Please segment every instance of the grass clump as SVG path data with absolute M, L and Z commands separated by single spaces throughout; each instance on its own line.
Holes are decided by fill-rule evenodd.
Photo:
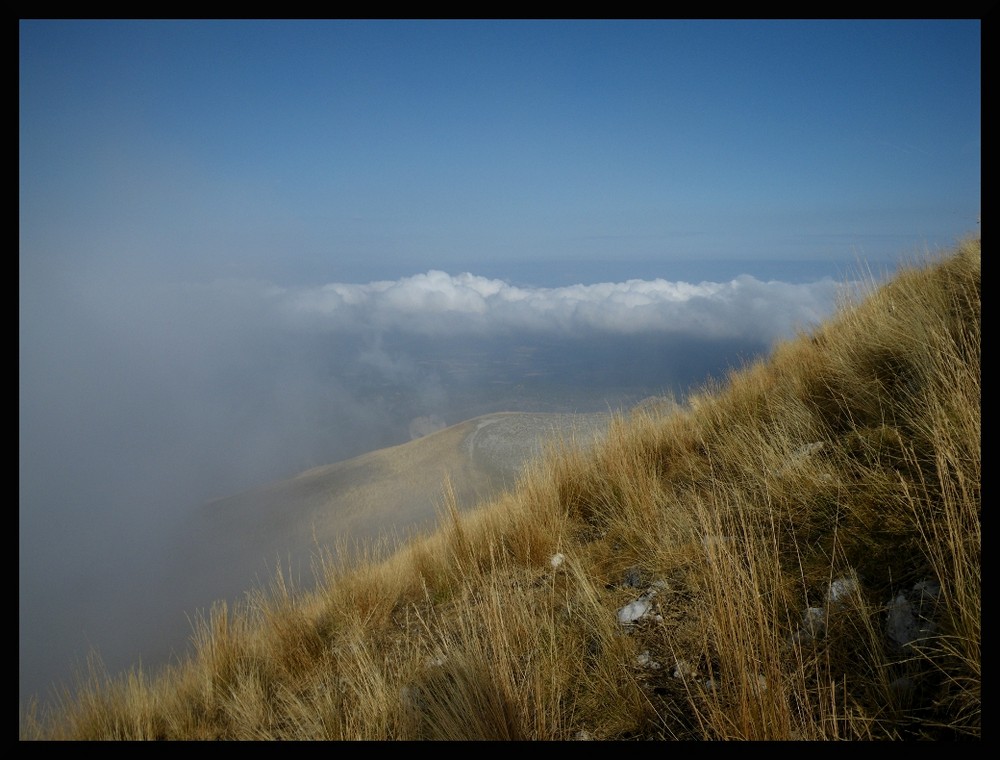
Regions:
M 439 529 L 388 555 L 373 554 L 344 567 L 327 558 L 321 585 L 307 592 L 290 589 L 282 578 L 237 609 L 220 606 L 197 624 L 193 657 L 153 677 L 138 671 L 114 678 L 95 667 L 80 687 L 57 704 L 22 715 L 21 738 L 88 739 L 702 739 L 979 739 L 981 735 L 981 377 L 981 241 L 970 239 L 945 256 L 905 270 L 813 331 L 778 345 L 770 357 L 743 368 L 681 405 L 647 406 L 612 423 L 602 444 L 586 452 L 569 446 L 553 450 L 526 470 L 515 489 L 464 514 L 448 498 Z

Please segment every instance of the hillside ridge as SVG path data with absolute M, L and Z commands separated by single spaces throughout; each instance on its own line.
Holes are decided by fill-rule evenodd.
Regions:
M 195 627 L 195 654 L 154 677 L 139 670 L 113 677 L 97 669 L 60 705 L 22 717 L 21 738 L 166 739 L 468 739 L 929 740 L 981 739 L 981 240 L 974 239 L 906 268 L 808 333 L 780 343 L 768 356 L 697 392 L 689 406 L 648 407 L 613 416 L 593 446 L 560 446 L 529 462 L 513 484 L 465 511 L 446 478 L 436 529 L 387 552 L 361 553 L 350 560 L 322 551 L 316 589 L 297 589 L 281 574 L 241 606 L 220 604 Z

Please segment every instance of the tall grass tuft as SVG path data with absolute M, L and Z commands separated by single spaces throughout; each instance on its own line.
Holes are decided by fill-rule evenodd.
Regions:
M 235 607 L 219 604 L 195 626 L 193 655 L 154 676 L 139 670 L 112 677 L 95 662 L 78 686 L 53 705 L 32 705 L 21 718 L 22 739 L 473 739 L 882 740 L 981 739 L 981 242 L 969 239 L 947 254 L 903 269 L 894 279 L 842 304 L 836 315 L 816 329 L 779 344 L 770 355 L 679 402 L 646 405 L 613 421 L 600 445 L 584 450 L 567 442 L 530 464 L 513 490 L 463 513 L 447 487 L 436 532 L 413 537 L 396 552 L 376 546 L 347 563 L 322 556 L 317 588 L 297 591 L 282 576 Z

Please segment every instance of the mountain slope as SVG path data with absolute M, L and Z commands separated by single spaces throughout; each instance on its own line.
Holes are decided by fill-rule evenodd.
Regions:
M 303 472 L 291 478 L 206 504 L 199 531 L 200 545 L 189 560 L 203 567 L 203 574 L 226 573 L 218 588 L 239 592 L 276 562 L 311 581 L 308 565 L 319 547 L 338 548 L 338 552 L 350 556 L 356 547 L 371 547 L 380 541 L 385 552 L 409 535 L 431 530 L 445 502 L 446 483 L 459 509 L 466 509 L 514 486 L 523 466 L 550 446 L 565 442 L 589 446 L 605 430 L 610 414 L 553 414 L 509 412 L 481 416 L 453 425 L 409 442 Z
M 565 448 L 533 463 L 514 488 L 464 512 L 447 496 L 447 521 L 385 559 L 327 563 L 319 587 L 308 593 L 293 592 L 281 576 L 242 609 L 220 606 L 198 627 L 196 655 L 153 679 L 139 670 L 114 678 L 97 675 L 52 712 L 26 716 L 21 736 L 120 739 L 700 739 L 707 740 L 980 739 L 981 729 L 981 243 L 970 239 L 945 256 L 908 268 L 810 333 L 778 345 L 769 358 L 732 373 L 724 384 L 701 390 L 685 408 L 646 408 L 612 422 L 600 442 L 588 450 Z

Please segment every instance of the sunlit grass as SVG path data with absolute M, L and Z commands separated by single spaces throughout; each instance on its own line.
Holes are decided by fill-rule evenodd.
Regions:
M 937 259 L 905 270 L 813 331 L 781 344 L 768 359 L 743 368 L 683 405 L 646 406 L 612 422 L 603 443 L 587 451 L 565 444 L 531 465 L 513 490 L 460 515 L 453 496 L 444 498 L 437 532 L 412 539 L 398 552 L 376 551 L 345 564 L 324 556 L 316 589 L 294 590 L 282 576 L 237 608 L 219 605 L 195 626 L 193 656 L 160 673 L 110 676 L 96 665 L 55 705 L 33 705 L 20 717 L 22 739 L 688 739 L 979 739 L 981 732 L 981 404 L 980 242 L 976 239 Z M 886 634 L 892 604 L 917 588 L 934 589 L 913 624 L 919 635 L 903 643 Z M 646 614 L 623 622 L 618 612 L 642 601 Z

